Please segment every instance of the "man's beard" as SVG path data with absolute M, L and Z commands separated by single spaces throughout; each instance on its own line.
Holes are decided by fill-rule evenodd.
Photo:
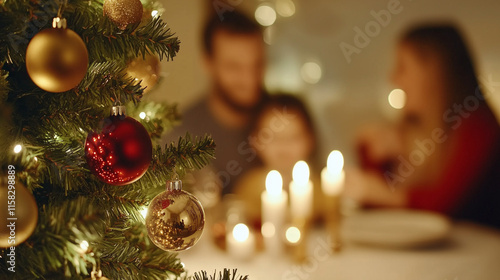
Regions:
M 215 89 L 216 93 L 221 100 L 230 108 L 235 111 L 240 113 L 247 114 L 253 113 L 259 102 L 255 102 L 254 104 L 248 105 L 244 105 L 239 103 L 235 100 L 232 97 L 230 93 L 226 90 L 218 83 L 215 84 Z

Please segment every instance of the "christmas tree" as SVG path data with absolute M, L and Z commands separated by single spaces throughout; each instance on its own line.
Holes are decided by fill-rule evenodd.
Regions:
M 127 67 L 131 61 L 152 56 L 165 60 L 173 59 L 179 50 L 180 41 L 156 12 L 161 9 L 156 2 L 133 0 L 69 0 L 65 1 L 41 0 L 0 0 L 0 69 L 1 188 L 2 210 L 0 253 L 0 279 L 142 279 L 171 279 L 186 278 L 183 266 L 175 254 L 161 250 L 150 239 L 141 213 L 156 195 L 164 191 L 167 181 L 192 169 L 204 167 L 214 156 L 215 144 L 209 136 L 192 139 L 189 135 L 165 147 L 155 146 L 155 141 L 179 119 L 174 105 L 141 102 L 145 89 L 140 80 L 127 74 Z M 102 147 L 116 149 L 113 139 L 126 147 L 119 147 L 130 153 L 123 157 L 130 162 L 119 168 L 121 158 L 99 158 Z M 234 279 L 234 273 L 224 269 L 223 273 L 214 274 L 211 279 Z M 92 141 L 101 141 L 113 133 L 122 135 L 107 141 L 107 145 L 93 146 Z M 118 133 L 125 125 L 122 113 L 126 106 L 126 124 L 135 129 L 126 133 Z M 5 227 L 12 218 L 17 217 L 15 230 Z M 195 274 L 194 279 L 209 279 L 204 272 Z M 8 236 L 15 232 L 15 244 L 8 243 Z M 15 204 L 11 206 L 11 198 L 10 187 L 15 193 Z M 147 131 L 145 141 L 141 135 L 141 129 Z M 115 114 L 110 116 L 111 107 Z

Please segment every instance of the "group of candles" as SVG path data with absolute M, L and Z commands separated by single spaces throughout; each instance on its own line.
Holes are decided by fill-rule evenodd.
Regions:
M 283 181 L 280 173 L 274 169 L 267 174 L 265 185 L 266 190 L 261 193 L 262 225 L 261 231 L 264 238 L 264 245 L 267 252 L 275 254 L 282 254 L 284 246 L 282 239 L 287 221 L 288 205 L 290 199 L 290 216 L 294 231 L 300 230 L 302 226 L 313 216 L 313 183 L 310 179 L 309 167 L 305 161 L 299 161 L 294 166 L 288 194 L 283 188 Z M 327 225 L 330 230 L 336 231 L 339 223 L 339 198 L 344 186 L 345 176 L 343 169 L 344 161 L 342 153 L 336 150 L 330 153 L 327 162 L 327 166 L 321 171 L 321 187 L 327 206 Z M 241 257 L 248 257 L 255 251 L 255 237 L 245 224 L 237 224 L 228 237 L 228 250 Z M 297 239 L 287 240 L 292 243 L 297 243 Z

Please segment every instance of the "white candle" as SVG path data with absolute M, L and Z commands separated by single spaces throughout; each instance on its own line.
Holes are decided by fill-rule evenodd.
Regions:
M 286 217 L 287 201 L 288 197 L 287 193 L 283 190 L 283 181 L 279 171 L 273 170 L 267 174 L 265 185 L 266 189 L 261 195 L 262 213 L 262 232 L 264 239 L 266 250 L 278 254 L 282 252 L 283 248 L 281 239 L 281 235 Z
M 310 172 L 307 163 L 303 161 L 299 161 L 294 165 L 292 176 L 293 180 L 290 184 L 290 196 L 291 214 L 293 219 L 306 219 L 310 218 L 312 214 L 313 194 L 313 183 L 309 180 Z
M 226 245 L 228 253 L 234 257 L 241 260 L 245 260 L 250 258 L 254 254 L 255 250 L 255 237 L 253 234 L 245 224 L 239 223 L 233 229 L 231 233 L 227 235 L 226 241 Z
M 322 171 L 321 175 L 322 181 L 322 190 L 325 195 L 325 214 L 326 224 L 332 243 L 332 250 L 336 251 L 340 250 L 341 239 L 340 228 L 341 223 L 340 202 L 341 194 L 344 188 L 345 174 L 343 170 L 344 160 L 342 153 L 339 151 L 333 150 L 328 157 L 327 166 Z
M 343 169 L 344 163 L 344 159 L 342 154 L 339 150 L 334 150 L 329 154 L 327 161 L 327 166 L 323 169 L 321 174 L 322 182 L 322 190 L 325 195 L 334 196 L 340 195 L 344 188 L 345 177 L 345 173 Z

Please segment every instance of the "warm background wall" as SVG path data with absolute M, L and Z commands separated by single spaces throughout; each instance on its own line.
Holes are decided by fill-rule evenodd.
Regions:
M 489 81 L 490 89 L 495 90 L 490 95 L 490 102 L 500 117 L 500 6 L 500 1 L 490 0 L 403 0 L 392 2 L 400 5 L 400 12 L 392 15 L 389 23 L 379 31 L 359 53 L 352 55 L 349 64 L 338 45 L 343 42 L 354 45 L 355 27 L 363 29 L 374 19 L 372 11 L 386 10 L 390 0 L 313 0 L 294 0 L 295 14 L 290 17 L 279 17 L 269 31 L 269 63 L 266 84 L 270 90 L 284 90 L 303 95 L 307 101 L 318 125 L 324 158 L 334 148 L 342 150 L 347 159 L 347 164 L 352 163 L 352 141 L 359 126 L 378 119 L 393 117 L 398 111 L 388 106 L 387 95 L 392 89 L 388 79 L 393 61 L 395 43 L 400 33 L 411 24 L 429 20 L 452 20 L 461 26 L 475 56 L 478 70 L 484 81 Z M 162 0 L 165 9 L 163 16 L 182 41 L 181 50 L 173 62 L 163 62 L 162 67 L 162 81 L 150 95 L 151 99 L 178 103 L 182 110 L 204 92 L 207 82 L 202 69 L 200 40 L 201 26 L 207 13 L 212 12 L 217 1 L 186 0 Z M 322 76 L 318 83 L 312 85 L 304 82 L 300 74 L 302 64 L 312 61 L 322 68 Z M 256 7 L 266 3 L 275 6 L 276 0 L 265 1 L 249 0 L 233 0 L 227 1 L 253 15 Z

